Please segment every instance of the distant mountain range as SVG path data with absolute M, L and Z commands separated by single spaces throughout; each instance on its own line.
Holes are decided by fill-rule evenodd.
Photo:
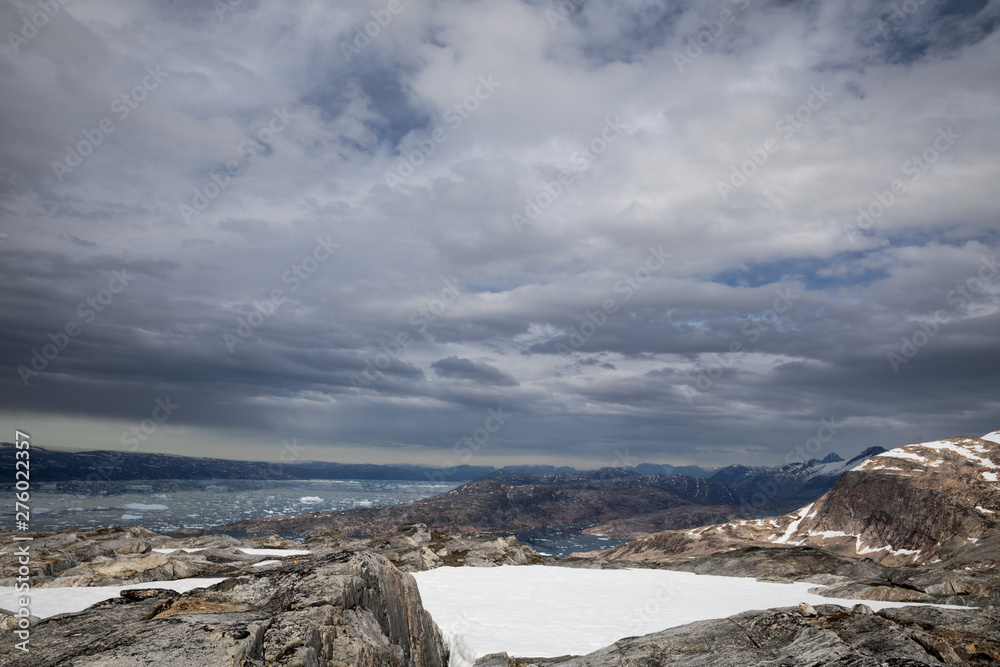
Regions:
M 836 453 L 831 453 L 824 458 L 788 464 L 779 468 L 768 468 L 733 465 L 715 471 L 710 477 L 711 481 L 737 486 L 749 490 L 748 507 L 743 507 L 744 513 L 753 516 L 763 510 L 780 509 L 784 511 L 795 509 L 819 497 L 833 486 L 834 481 L 844 472 L 850 470 L 866 459 L 885 452 L 884 448 L 876 446 L 868 448 L 860 454 L 846 461 Z
M 1000 430 L 978 438 L 962 437 L 914 444 L 878 453 L 844 472 L 829 491 L 790 514 L 766 519 L 730 521 L 689 530 L 673 530 L 657 533 L 602 554 L 601 558 L 630 562 L 656 562 L 677 561 L 741 548 L 783 546 L 814 547 L 843 556 L 868 558 L 884 565 L 938 564 L 949 569 L 995 570 L 1000 564 Z
M 586 532 L 604 534 L 615 538 L 630 539 L 667 529 L 691 528 L 736 518 L 776 515 L 798 506 L 802 496 L 814 501 L 832 486 L 841 472 L 865 459 L 858 457 L 847 463 L 834 454 L 826 459 L 772 469 L 732 467 L 719 472 L 729 483 L 710 478 L 683 475 L 643 474 L 625 468 L 606 468 L 592 471 L 536 474 L 507 469 L 499 470 L 443 494 L 405 504 L 322 513 L 252 519 L 231 524 L 223 528 L 254 533 L 276 532 L 315 535 L 339 530 L 349 535 L 372 535 L 387 532 L 403 524 L 421 523 L 438 530 L 479 531 L 505 531 L 531 528 L 576 525 L 590 526 Z M 876 447 L 871 453 L 885 451 Z
M 569 466 L 539 465 L 514 465 L 505 467 L 461 465 L 446 469 L 406 464 L 351 464 L 316 461 L 262 462 L 151 453 L 102 450 L 70 452 L 32 446 L 32 460 L 41 481 L 79 481 L 92 480 L 125 481 L 160 479 L 236 479 L 249 480 L 346 479 L 436 481 L 469 481 L 483 477 L 498 470 L 514 473 L 545 475 L 560 474 L 579 474 L 589 472 Z M 718 469 L 709 469 L 698 466 L 641 463 L 629 469 L 641 475 L 656 474 L 708 478 L 721 483 L 751 486 L 772 478 L 781 479 L 783 485 L 799 483 L 793 480 L 821 479 L 838 473 L 881 448 L 872 448 L 841 466 L 824 464 L 843 461 L 835 452 L 824 459 L 789 465 L 780 468 L 733 465 Z M 15 450 L 13 443 L 0 443 L 0 461 L 13 462 Z
M 91 481 L 125 481 L 163 479 L 192 480 L 263 480 L 342 479 L 431 481 L 466 481 L 479 478 L 494 471 L 495 467 L 460 465 L 445 471 L 425 466 L 408 465 L 349 464 L 309 461 L 271 462 L 243 461 L 149 453 L 102 451 L 67 452 L 32 446 L 31 451 L 32 480 L 36 482 Z M 0 459 L 5 469 L 13 470 L 15 447 L 10 443 L 0 443 Z
M 779 468 L 729 466 L 712 472 L 701 468 L 642 464 L 633 469 L 614 468 L 586 471 L 550 466 L 513 466 L 499 470 L 485 466 L 460 466 L 447 471 L 421 466 L 290 462 L 280 464 L 157 454 L 101 451 L 65 452 L 32 447 L 32 479 L 35 483 L 84 481 L 189 480 L 257 480 L 344 479 L 435 481 L 466 482 L 451 492 L 407 504 L 330 513 L 254 519 L 229 526 L 236 531 L 316 534 L 337 529 L 352 535 L 372 535 L 387 532 L 402 524 L 421 523 L 441 530 L 502 531 L 551 526 L 584 525 L 587 531 L 621 539 L 633 539 L 664 530 L 689 528 L 727 521 L 780 515 L 815 500 L 832 487 L 840 474 L 884 449 L 874 447 L 847 462 L 836 454 Z M 0 460 L 13 469 L 15 447 L 5 442 L 0 448 Z M 698 474 L 665 474 L 660 471 L 685 469 Z

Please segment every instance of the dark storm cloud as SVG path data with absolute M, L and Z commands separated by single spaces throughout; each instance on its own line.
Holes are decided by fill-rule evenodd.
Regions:
M 485 363 L 473 361 L 453 356 L 433 362 L 431 366 L 439 377 L 471 380 L 479 383 L 506 386 L 513 386 L 518 384 L 515 378 L 495 367 Z
M 2 421 L 13 428 L 34 424 L 55 445 L 118 446 L 119 435 L 166 395 L 182 406 L 149 449 L 266 457 L 283 438 L 298 437 L 314 458 L 421 461 L 444 465 L 453 443 L 480 427 L 491 409 L 512 415 L 474 462 L 521 460 L 613 465 L 625 449 L 641 459 L 678 463 L 776 463 L 832 416 L 842 425 L 831 448 L 847 455 L 869 446 L 993 430 L 1000 426 L 1000 405 L 989 381 L 997 373 L 1000 278 L 987 271 L 1000 246 L 996 217 L 999 2 L 945 2 L 869 3 L 716 2 L 586 2 L 563 14 L 558 5 L 519 2 L 408 4 L 355 53 L 345 48 L 385 4 L 242 3 L 229 13 L 203 3 L 135 4 L 113 7 L 72 2 L 25 43 L 4 41 L 0 75 L 0 340 Z M 35 5 L 27 2 L 0 5 L 0 24 L 18 29 Z M 81 158 L 67 174 L 52 167 L 74 152 Z M 149 67 L 166 73 L 155 87 L 142 86 Z M 512 215 L 532 216 L 520 234 Z

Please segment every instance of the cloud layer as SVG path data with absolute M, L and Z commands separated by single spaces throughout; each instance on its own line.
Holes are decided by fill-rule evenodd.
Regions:
M 78 0 L 49 17 L 30 1 L 0 5 L 5 36 L 0 66 L 0 358 L 0 427 L 35 429 L 47 445 L 122 448 L 118 434 L 150 416 L 155 399 L 169 396 L 181 406 L 142 446 L 151 451 L 276 458 L 283 440 L 297 438 L 311 458 L 440 464 L 538 461 L 610 466 L 624 457 L 668 463 L 779 463 L 832 416 L 842 427 L 825 449 L 843 452 L 1000 428 L 998 235 L 1000 2 L 912 0 L 889 7 L 873 2 L 475 2 L 233 3 L 107 3 Z M 511 417 L 472 452 L 453 445 L 476 432 L 498 407 Z

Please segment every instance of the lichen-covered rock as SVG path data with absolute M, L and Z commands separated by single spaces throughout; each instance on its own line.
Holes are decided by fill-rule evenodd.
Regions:
M 197 576 L 201 569 L 185 556 L 177 556 L 158 553 L 142 553 L 138 554 L 118 554 L 113 558 L 101 557 L 86 562 L 64 571 L 50 585 L 63 586 L 93 586 L 118 585 L 178 579 Z
M 343 552 L 231 578 L 215 586 L 180 594 L 160 589 L 131 591 L 78 613 L 61 615 L 38 621 L 32 627 L 30 654 L 17 651 L 11 642 L 0 643 L 0 663 L 28 667 L 132 667 L 136 665 L 178 666 L 315 667 L 354 665 L 365 667 L 445 667 L 448 658 L 439 630 L 423 608 L 415 581 L 379 555 L 368 552 Z
M 804 613 L 796 607 L 747 612 L 724 619 L 698 622 L 641 637 L 626 638 L 588 655 L 560 661 L 511 659 L 509 665 L 520 667 L 531 664 L 567 667 L 605 667 L 670 665 L 680 667 L 788 667 L 822 665 L 835 665 L 839 667 L 912 667 L 937 664 L 994 665 L 1000 663 L 1000 614 L 993 610 L 956 610 L 927 607 L 909 607 L 890 609 L 874 614 L 868 608 L 851 610 L 837 605 L 818 605 Z
M 374 538 L 350 543 L 352 547 L 369 549 L 385 556 L 398 567 L 406 571 L 422 571 L 444 566 L 493 567 L 503 565 L 537 564 L 554 560 L 542 556 L 530 546 L 520 544 L 513 535 L 501 536 L 485 533 L 464 533 L 460 534 L 432 531 L 422 524 L 408 524 L 390 533 Z M 323 536 L 307 539 L 305 543 L 306 548 L 323 540 Z

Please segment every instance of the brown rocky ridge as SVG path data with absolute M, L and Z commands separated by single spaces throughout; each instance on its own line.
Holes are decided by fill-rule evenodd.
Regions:
M 741 503 L 745 494 L 740 490 L 707 479 L 674 475 L 642 475 L 626 469 L 611 468 L 574 474 L 534 474 L 499 471 L 439 495 L 405 504 L 323 513 L 314 513 L 246 520 L 227 525 L 223 529 L 256 533 L 294 533 L 313 535 L 336 531 L 351 535 L 378 535 L 406 524 L 421 523 L 437 530 L 478 532 L 487 531 L 510 531 L 535 527 L 600 524 L 645 515 L 660 526 L 692 525 L 711 507 L 715 517 L 740 515 L 734 506 Z
M 885 565 L 927 564 L 947 569 L 994 571 L 1000 561 L 1000 431 L 979 438 L 961 437 L 900 447 L 869 458 L 841 476 L 829 492 L 796 512 L 768 519 L 740 520 L 685 530 L 667 530 L 592 556 L 617 562 L 654 564 L 693 558 L 744 547 L 811 546 L 840 555 L 867 558 Z

